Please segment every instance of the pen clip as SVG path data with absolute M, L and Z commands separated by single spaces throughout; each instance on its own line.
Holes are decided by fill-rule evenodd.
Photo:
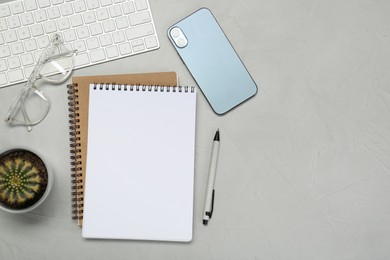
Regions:
M 210 219 L 212 216 L 214 205 L 214 200 L 215 190 L 213 189 L 212 195 L 211 208 L 209 212 L 206 212 L 206 215 L 209 216 Z

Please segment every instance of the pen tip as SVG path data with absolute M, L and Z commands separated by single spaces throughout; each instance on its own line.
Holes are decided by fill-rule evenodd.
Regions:
M 219 141 L 220 140 L 219 129 L 218 129 L 214 137 L 214 141 Z
M 203 220 L 203 225 L 207 225 L 208 224 L 208 220 L 204 219 Z

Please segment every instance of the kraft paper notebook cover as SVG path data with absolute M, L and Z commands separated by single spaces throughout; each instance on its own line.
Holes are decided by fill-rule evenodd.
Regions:
M 89 84 L 93 82 L 99 83 L 104 82 L 123 84 L 169 85 L 173 86 L 177 85 L 177 76 L 175 72 L 161 72 L 157 73 L 128 74 L 110 75 L 82 76 L 72 77 L 72 84 L 68 86 L 69 102 L 70 131 L 72 175 L 72 217 L 77 220 L 79 226 L 82 226 L 83 219 L 84 189 L 87 148 L 88 124 Z
M 187 242 L 192 239 L 195 138 L 196 102 L 196 87 L 180 87 L 148 86 L 113 84 L 90 84 L 88 131 L 88 144 L 82 236 L 86 238 L 151 240 Z

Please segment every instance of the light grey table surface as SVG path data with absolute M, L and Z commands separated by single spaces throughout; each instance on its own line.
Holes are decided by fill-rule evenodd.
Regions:
M 67 94 L 65 85 L 42 88 L 52 103 L 48 117 L 28 134 L 24 128 L 10 128 L 0 121 L 0 149 L 22 146 L 41 152 L 53 170 L 55 177 L 52 193 L 41 207 L 27 214 L 14 216 L 0 211 L 0 259 L 228 259 L 390 259 L 390 251 L 390 5 L 389 1 L 352 0 L 338 1 L 290 0 L 196 1 L 150 0 L 161 46 L 157 51 L 75 71 L 73 76 L 86 75 L 176 71 L 182 85 L 196 85 L 166 37 L 166 29 L 173 23 L 201 7 L 210 7 L 259 87 L 258 96 L 224 116 L 215 115 L 199 91 L 197 103 L 196 154 L 193 241 L 188 243 L 129 241 L 86 240 L 81 237 L 81 231 L 71 219 Z M 215 214 L 207 227 L 202 225 L 202 214 L 212 140 L 217 127 L 221 132 L 221 148 L 216 185 Z M 22 85 L 0 89 L 0 118 L 4 117 L 10 102 Z

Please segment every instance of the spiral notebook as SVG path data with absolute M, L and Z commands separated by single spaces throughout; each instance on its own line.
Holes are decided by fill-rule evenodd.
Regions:
M 72 216 L 81 228 L 83 221 L 84 187 L 87 150 L 88 124 L 89 85 L 92 82 L 115 82 L 119 84 L 145 84 L 175 86 L 177 85 L 177 74 L 174 72 L 155 72 L 151 73 L 127 74 L 105 75 L 83 76 L 72 77 L 72 84 L 68 85 L 68 105 L 69 113 L 71 168 L 72 184 Z
M 189 242 L 192 238 L 194 169 L 196 105 L 196 87 L 180 87 L 98 84 L 90 84 L 89 97 L 88 146 L 84 201 L 84 211 L 82 235 L 85 238 L 152 240 Z

